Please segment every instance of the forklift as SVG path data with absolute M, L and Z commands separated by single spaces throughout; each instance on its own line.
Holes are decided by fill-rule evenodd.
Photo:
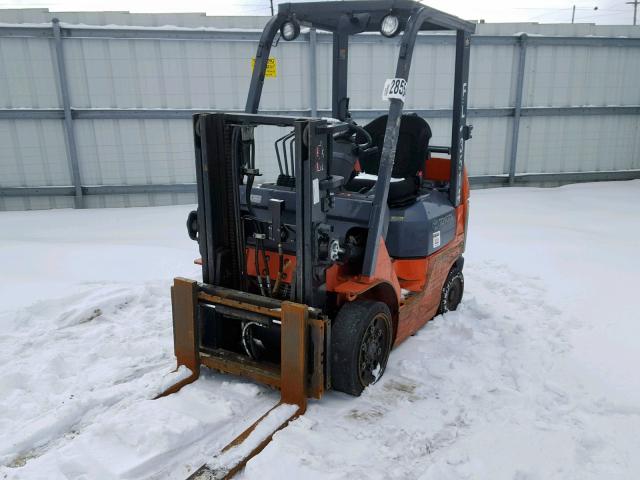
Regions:
M 191 374 L 161 394 L 170 394 L 197 379 L 202 367 L 245 377 L 281 390 L 280 403 L 226 447 L 222 454 L 251 438 L 253 452 L 222 471 L 231 476 L 267 444 L 272 434 L 255 439 L 257 425 L 284 405 L 296 405 L 295 411 L 278 423 L 280 428 L 305 411 L 308 398 L 319 399 L 328 388 L 357 396 L 382 377 L 391 349 L 412 335 L 435 315 L 457 309 L 464 292 L 463 266 L 469 208 L 469 185 L 464 166 L 465 143 L 471 136 L 471 125 L 466 125 L 470 40 L 476 25 L 411 0 L 380 0 L 283 3 L 265 26 L 258 45 L 244 113 L 212 112 L 194 114 L 193 121 L 198 206 L 187 218 L 188 235 L 198 243 L 203 282 L 176 277 L 172 289 L 174 347 L 178 365 L 187 367 Z M 294 41 L 306 26 L 333 34 L 332 118 L 284 116 L 258 112 L 269 56 L 274 40 Z M 431 130 L 425 118 L 403 110 L 415 44 L 421 31 L 455 31 L 455 61 L 451 145 L 430 146 Z M 362 126 L 352 119 L 347 91 L 349 39 L 354 34 L 377 33 L 400 47 L 395 71 L 380 88 L 389 105 L 387 113 Z M 278 165 L 279 174 L 274 182 L 258 184 L 260 174 L 256 159 L 256 129 L 275 127 L 285 134 L 276 139 L 271 152 L 258 152 Z

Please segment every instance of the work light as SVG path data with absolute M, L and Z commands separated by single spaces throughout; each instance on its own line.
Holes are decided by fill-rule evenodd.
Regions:
M 386 37 L 390 38 L 396 36 L 400 29 L 400 23 L 398 17 L 392 14 L 388 14 L 383 18 L 381 23 L 380 32 Z
M 291 41 L 296 39 L 300 33 L 300 25 L 298 21 L 294 19 L 286 21 L 281 27 L 280 31 L 283 39 L 287 41 Z

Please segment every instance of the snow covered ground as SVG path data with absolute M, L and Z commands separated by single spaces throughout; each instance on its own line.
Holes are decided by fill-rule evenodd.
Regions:
M 640 479 L 640 319 L 637 294 L 640 281 L 640 181 L 567 186 L 554 189 L 517 188 L 474 191 L 465 266 L 466 293 L 460 310 L 436 318 L 392 353 L 385 377 L 357 399 L 333 392 L 310 404 L 308 413 L 274 436 L 274 440 L 240 475 L 244 478 L 419 478 L 425 480 L 482 479 Z M 174 396 L 151 400 L 171 379 L 173 366 L 169 286 L 173 275 L 198 277 L 196 245 L 187 238 L 184 223 L 189 206 L 134 209 L 64 210 L 0 213 L 0 479 L 89 479 L 184 478 L 278 401 L 277 392 L 234 378 L 209 373 Z

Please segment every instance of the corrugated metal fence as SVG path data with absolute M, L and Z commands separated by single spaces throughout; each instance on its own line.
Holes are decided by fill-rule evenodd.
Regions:
M 47 24 L 0 25 L 0 210 L 81 206 L 92 207 L 172 204 L 194 202 L 194 166 L 190 117 L 195 111 L 243 109 L 259 30 L 233 30 L 155 27 L 95 27 L 55 23 Z M 500 28 L 480 24 L 480 35 L 473 36 L 469 113 L 475 134 L 467 149 L 468 168 L 476 185 L 566 182 L 586 180 L 640 178 L 640 38 L 614 36 L 520 35 L 495 34 Z M 293 42 L 280 42 L 271 54 L 277 59 L 277 78 L 267 78 L 260 109 L 296 115 L 330 115 L 331 77 L 331 35 L 309 30 Z M 406 109 L 421 114 L 431 123 L 435 144 L 449 144 L 453 69 L 453 37 L 445 34 L 421 35 L 414 55 Z M 353 115 L 362 122 L 384 113 L 386 105 L 381 98 L 381 86 L 394 69 L 398 42 L 362 34 L 351 41 L 349 91 Z M 275 177 L 273 141 L 278 132 L 270 131 L 258 136 L 259 161 L 267 179 Z

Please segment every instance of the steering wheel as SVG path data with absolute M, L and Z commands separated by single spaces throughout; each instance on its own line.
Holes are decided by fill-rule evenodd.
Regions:
M 350 124 L 350 129 L 354 131 L 355 135 L 354 136 L 354 142 L 359 149 L 363 150 L 368 149 L 372 145 L 373 141 L 371 135 L 367 130 L 360 126 L 355 124 Z M 359 144 L 356 141 L 359 132 L 361 134 L 365 137 L 365 143 Z
M 347 138 L 353 136 L 352 142 L 355 144 L 358 149 L 362 150 L 366 150 L 371 146 L 373 142 L 372 138 L 370 134 L 367 130 L 360 126 L 354 123 L 349 123 L 349 130 L 345 133 L 338 134 L 335 138 Z M 358 133 L 365 137 L 365 143 L 357 143 L 356 138 L 357 140 Z

